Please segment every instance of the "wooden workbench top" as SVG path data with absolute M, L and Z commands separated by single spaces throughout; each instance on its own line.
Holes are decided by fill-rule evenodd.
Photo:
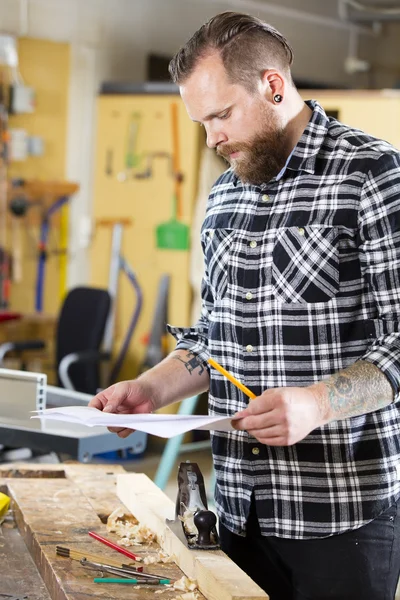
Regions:
M 129 561 L 120 554 L 89 537 L 87 531 L 92 530 L 114 541 L 118 541 L 118 537 L 108 532 L 105 524 L 108 516 L 118 507 L 125 508 L 116 496 L 116 475 L 125 472 L 121 466 L 68 464 L 56 465 L 10 465 L 0 465 L 0 490 L 11 496 L 15 527 L 9 520 L 0 527 L 0 562 L 1 568 L 0 593 L 25 596 L 30 600 L 83 600 L 92 598 L 153 600 L 159 596 L 154 594 L 159 587 L 134 586 L 93 583 L 94 572 L 86 570 L 77 562 L 56 555 L 56 544 L 93 553 L 115 560 Z M 183 574 L 174 563 L 149 565 L 148 571 L 162 573 L 174 580 L 179 579 Z M 157 550 L 157 544 L 144 547 L 132 546 L 132 553 L 149 554 Z M 174 590 L 165 590 L 161 597 L 166 600 L 176 597 L 180 593 Z

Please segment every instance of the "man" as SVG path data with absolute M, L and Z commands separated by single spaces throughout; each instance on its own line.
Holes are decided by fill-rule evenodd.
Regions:
M 329 119 L 316 101 L 303 102 L 291 79 L 292 49 L 280 33 L 254 17 L 229 12 L 220 14 L 201 27 L 171 61 L 170 72 L 180 91 L 190 117 L 206 128 L 207 144 L 232 165 L 217 181 L 212 189 L 201 235 L 206 268 L 202 292 L 202 313 L 195 327 L 170 330 L 178 339 L 177 348 L 167 359 L 135 380 L 119 383 L 99 394 L 90 404 L 109 412 L 148 412 L 209 388 L 210 413 L 236 416 L 234 433 L 213 432 L 212 443 L 217 482 L 216 499 L 223 548 L 273 599 L 394 599 L 400 564 L 398 501 L 400 494 L 399 390 L 400 372 L 400 155 L 391 145 Z M 251 402 L 218 373 L 204 368 L 204 360 L 210 355 L 258 396 Z M 130 433 L 125 429 L 117 433 L 123 438 Z M 191 370 L 196 356 L 199 368 Z

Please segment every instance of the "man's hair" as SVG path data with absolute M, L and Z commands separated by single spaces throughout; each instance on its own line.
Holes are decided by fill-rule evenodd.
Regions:
M 169 72 L 174 83 L 181 84 L 191 75 L 199 60 L 203 58 L 214 51 L 219 52 L 229 79 L 234 83 L 239 83 L 251 91 L 254 91 L 258 78 L 265 69 L 274 68 L 279 70 L 292 82 L 290 68 L 293 61 L 293 50 L 283 35 L 270 25 L 253 16 L 229 11 L 216 15 L 202 26 L 175 55 L 169 65 Z

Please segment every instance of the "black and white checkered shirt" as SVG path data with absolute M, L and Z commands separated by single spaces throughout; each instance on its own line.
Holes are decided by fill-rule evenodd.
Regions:
M 258 395 L 268 388 L 287 386 L 308 386 L 326 378 L 360 359 L 373 363 L 387 375 L 396 393 L 394 404 L 370 414 L 333 422 L 313 431 L 302 441 L 291 447 L 267 447 L 245 432 L 213 432 L 212 443 L 217 479 L 216 502 L 220 520 L 232 532 L 244 535 L 252 492 L 262 534 L 301 539 L 321 537 L 360 527 L 383 511 L 400 496 L 400 432 L 399 424 L 400 338 L 400 153 L 390 145 L 329 118 L 315 101 L 307 103 L 314 110 L 310 121 L 282 174 L 263 186 L 243 185 L 230 169 L 217 180 L 210 194 L 202 235 L 206 269 L 203 285 L 203 309 L 198 323 L 192 328 L 169 328 L 178 340 L 177 348 L 189 349 L 205 358 L 212 357 Z M 209 405 L 212 415 L 231 415 L 247 406 L 248 399 L 218 372 L 211 370 Z

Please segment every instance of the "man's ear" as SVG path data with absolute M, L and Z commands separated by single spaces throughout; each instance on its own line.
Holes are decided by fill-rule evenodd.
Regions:
M 267 100 L 273 101 L 274 97 L 279 96 L 283 98 L 285 90 L 285 82 L 283 76 L 277 71 L 273 69 L 268 69 L 263 72 L 261 78 L 262 93 Z

